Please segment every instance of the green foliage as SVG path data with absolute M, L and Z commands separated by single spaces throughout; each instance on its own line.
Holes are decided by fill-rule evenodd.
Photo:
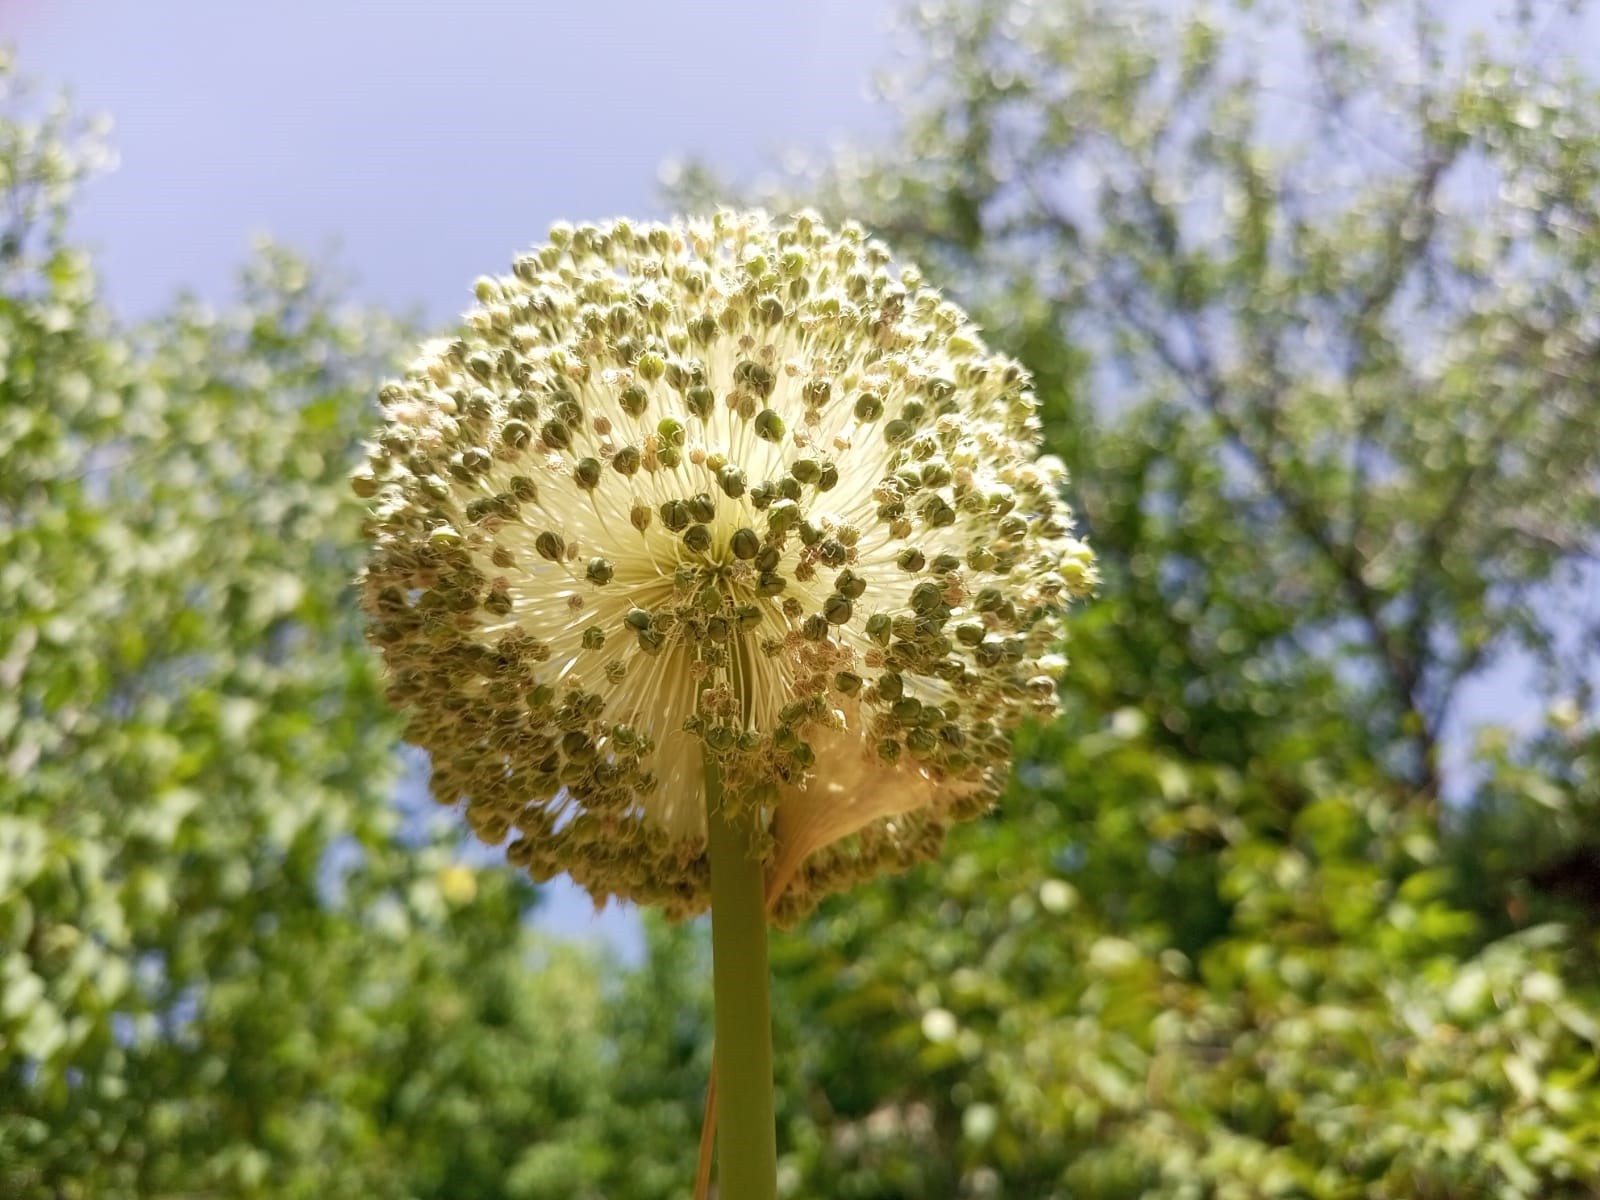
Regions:
M 347 490 L 373 386 L 407 336 L 380 313 L 350 311 L 293 255 L 267 247 L 246 275 L 238 305 L 219 314 L 187 300 L 146 329 L 123 330 L 100 305 L 88 260 L 66 240 L 66 206 L 95 149 L 63 113 L 37 120 L 5 74 L 12 115 L 0 120 L 0 164 L 11 222 L 0 231 L 0 1194 L 20 1200 L 174 1196 L 661 1197 L 686 1191 L 705 1041 L 695 1020 L 681 1016 L 668 1054 L 654 1012 L 638 1019 L 652 1057 L 635 1056 L 610 1028 L 617 1009 L 594 957 L 532 938 L 524 925 L 534 895 L 501 872 L 463 868 L 436 833 L 402 827 L 398 735 L 352 601 L 360 506 Z M 634 1134 L 613 1104 L 625 1085 L 631 1103 L 661 1105 L 674 1086 L 677 1150 L 649 1142 L 657 1169 L 636 1180 L 619 1146 Z
M 1559 19 L 1464 38 L 1441 3 L 1170 5 L 943 0 L 917 9 L 925 71 L 900 93 L 905 122 L 892 152 L 843 164 L 807 186 L 823 206 L 865 218 L 940 277 L 1037 376 L 1051 446 L 1067 461 L 1107 582 L 1074 624 L 1063 720 L 1022 736 L 1016 778 L 997 817 L 959 830 L 943 862 L 837 899 L 774 943 L 785 1194 L 850 1198 L 1580 1197 L 1600 1188 L 1599 723 L 1594 708 L 1596 540 L 1600 532 L 1599 97 L 1548 56 Z M 88 264 L 63 236 L 67 194 L 91 156 L 63 118 L 0 120 L 10 224 L 0 241 L 0 1194 L 24 1196 L 687 1196 L 706 1058 L 706 951 L 699 930 L 651 926 L 646 963 L 626 972 L 527 933 L 530 893 L 399 822 L 397 735 L 348 601 L 357 508 L 343 487 L 370 386 L 400 333 L 376 313 L 345 315 L 302 263 L 268 250 L 228 314 L 184 303 L 149 330 L 124 331 L 98 305 Z M 1508 660 L 1535 679 L 1518 727 L 1461 736 L 1474 692 L 1503 685 Z
M 908 258 L 928 264 L 1037 375 L 1052 447 L 1064 457 L 1106 577 L 1102 594 L 1073 625 L 1064 722 L 1022 740 L 1016 782 L 990 827 L 956 834 L 945 865 L 835 903 L 781 950 L 781 978 L 810 1084 L 789 1116 L 798 1194 L 867 1197 L 1579 1196 L 1600 1185 L 1596 851 L 1593 591 L 1600 515 L 1600 328 L 1595 322 L 1600 94 L 1549 55 L 1561 21 L 1506 22 L 1478 41 L 1443 4 L 1135 5 L 1088 0 L 1035 6 L 956 0 L 916 8 L 921 69 L 899 84 L 905 123 L 892 153 L 849 161 L 802 185 L 827 210 L 861 216 Z M 1551 720 L 1447 754 L 1471 693 L 1518 655 L 1551 703 Z M 688 203 L 709 195 L 706 174 L 689 174 Z

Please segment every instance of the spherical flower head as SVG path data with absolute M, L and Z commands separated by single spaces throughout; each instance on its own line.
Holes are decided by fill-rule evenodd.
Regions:
M 1011 729 L 1028 714 L 1054 711 L 1063 608 L 1095 585 L 1092 555 L 1071 533 L 1059 461 L 1039 457 L 1035 402 L 1022 368 L 988 352 L 966 316 L 852 224 L 832 232 L 807 213 L 779 223 L 760 214 L 722 213 L 701 222 L 560 227 L 502 277 L 482 280 L 460 336 L 429 343 L 404 379 L 381 390 L 387 422 L 354 486 L 373 506 L 363 602 L 390 672 L 390 699 L 410 711 L 409 738 L 432 754 L 434 797 L 464 809 L 472 829 L 541 881 L 565 870 L 598 901 L 620 896 L 686 916 L 707 905 L 706 763 L 716 766 L 730 810 L 755 817 L 779 919 L 799 916 L 828 891 L 934 854 L 947 825 L 986 810 L 1005 780 Z

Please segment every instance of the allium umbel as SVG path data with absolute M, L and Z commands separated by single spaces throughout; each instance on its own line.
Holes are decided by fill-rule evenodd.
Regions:
M 390 672 L 390 699 L 410 711 L 409 739 L 431 752 L 435 798 L 464 808 L 472 829 L 540 881 L 565 870 L 600 903 L 614 896 L 689 915 L 707 906 L 705 762 L 718 764 L 727 807 L 754 818 L 780 920 L 804 913 L 824 894 L 934 854 L 948 824 L 983 813 L 1004 783 L 1012 726 L 1055 705 L 1063 606 L 1095 583 L 1090 550 L 1071 535 L 1059 461 L 1039 457 L 1034 398 L 1021 368 L 988 352 L 966 316 L 852 224 L 833 233 L 814 218 L 725 213 L 688 224 L 558 227 L 504 277 L 482 280 L 460 336 L 429 343 L 404 380 L 381 390 L 387 423 L 355 488 L 374 505 L 362 598 Z

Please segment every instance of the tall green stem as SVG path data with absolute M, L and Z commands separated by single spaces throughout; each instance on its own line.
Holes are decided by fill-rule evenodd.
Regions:
M 705 773 L 711 891 L 717 1088 L 721 1115 L 718 1137 L 718 1194 L 726 1200 L 776 1200 L 776 1157 L 767 932 L 762 864 L 751 852 L 754 816 L 730 822 L 722 806 L 722 780 L 716 762 L 707 755 Z

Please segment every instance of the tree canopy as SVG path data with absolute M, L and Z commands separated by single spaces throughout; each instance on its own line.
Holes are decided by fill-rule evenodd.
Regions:
M 1600 1188 L 1600 729 L 1594 690 L 1600 643 L 1600 91 L 1558 52 L 1571 17 L 1538 7 L 1473 36 L 1442 1 L 1184 4 L 934 0 L 915 9 L 916 52 L 890 147 L 829 163 L 770 199 L 861 219 L 979 315 L 991 339 L 1029 366 L 1105 579 L 1072 626 L 1062 721 L 1023 734 L 1014 783 L 994 816 L 955 832 L 942 861 L 834 899 L 775 944 L 782 1168 L 787 1195 L 853 1197 L 1583 1197 Z M 389 316 L 342 305 L 336 283 L 281 249 L 265 248 L 226 310 L 183 300 L 147 328 L 114 320 L 67 219 L 94 144 L 65 114 L 29 103 L 8 69 L 0 142 L 8 213 L 0 252 L 0 1194 L 23 1196 L 687 1197 L 708 1048 L 703 930 L 652 924 L 644 963 L 632 969 L 530 932 L 535 895 L 502 869 L 465 866 L 444 834 L 394 801 L 406 763 L 350 595 L 359 511 L 346 486 L 375 385 L 410 334 Z M 1471 732 L 1483 695 L 1510 688 L 1518 720 Z M 731 189 L 696 169 L 676 199 L 703 205 Z
M 827 208 L 862 216 L 981 311 L 993 336 L 1036 372 L 1049 440 L 1075 472 L 1074 498 L 1105 569 L 1103 593 L 1073 629 L 1065 720 L 1023 741 L 1015 785 L 990 827 L 954 836 L 946 865 L 835 906 L 789 949 L 784 972 L 827 1106 L 794 1118 L 814 1138 L 816 1193 L 867 1196 L 1588 1195 L 1600 1175 L 1594 947 L 1595 791 L 1596 554 L 1600 544 L 1600 330 L 1595 314 L 1600 109 L 1594 84 L 1558 58 L 1547 13 L 1466 37 L 1443 5 L 1125 5 L 1083 1 L 1038 7 L 960 2 L 918 7 L 922 68 L 900 83 L 905 126 L 893 153 L 832 165 L 803 187 Z M 1532 665 L 1521 736 L 1464 733 L 1463 704 L 1509 660 Z

